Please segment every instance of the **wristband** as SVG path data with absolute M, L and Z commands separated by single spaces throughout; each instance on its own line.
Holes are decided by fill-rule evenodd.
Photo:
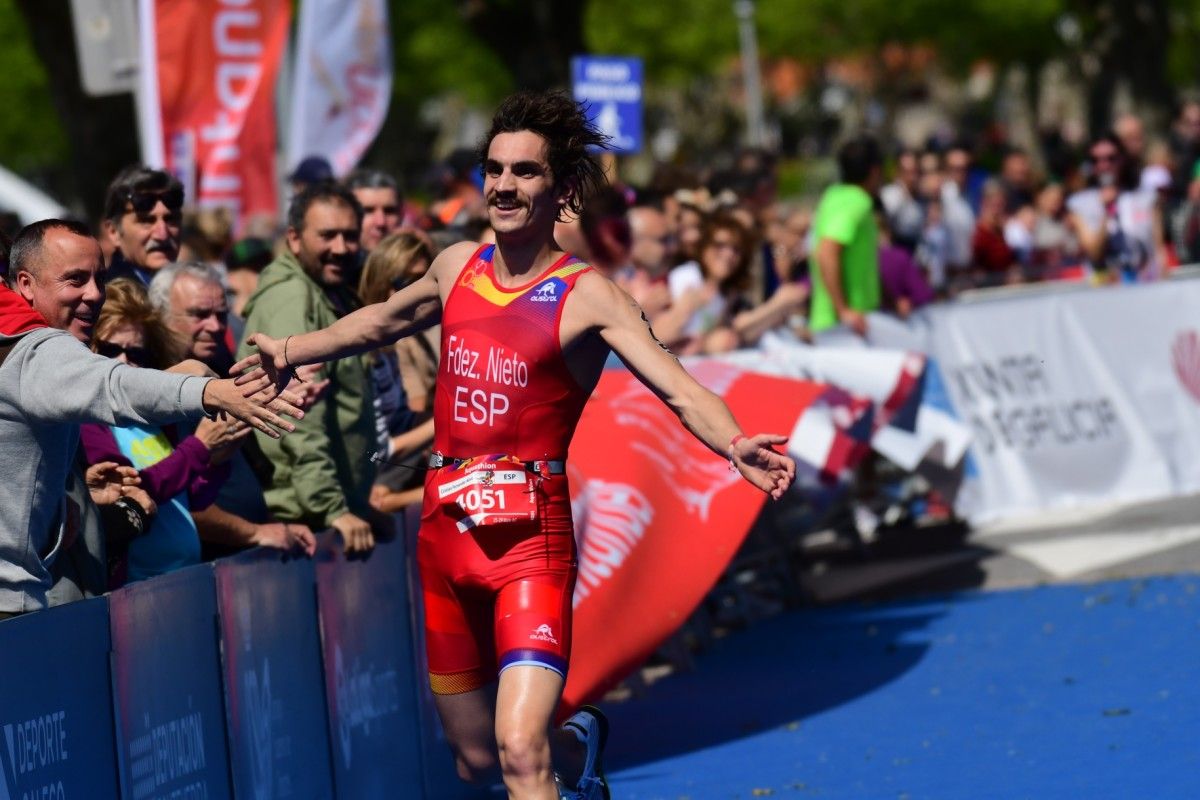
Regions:
M 730 471 L 736 471 L 736 466 L 734 460 L 734 449 L 738 443 L 746 438 L 745 434 L 739 433 L 732 437 L 729 446 L 729 455 Z
M 292 374 L 300 383 L 304 383 L 303 379 L 300 378 L 296 369 L 293 365 L 290 364 L 287 355 L 287 347 L 288 343 L 292 337 L 292 335 L 285 338 L 283 349 L 283 356 L 285 364 L 285 369 L 290 370 Z

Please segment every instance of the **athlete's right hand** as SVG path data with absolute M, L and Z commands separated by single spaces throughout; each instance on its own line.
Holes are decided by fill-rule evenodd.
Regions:
M 345 512 L 331 522 L 332 527 L 338 531 L 342 538 L 344 550 L 347 554 L 364 553 L 370 552 L 375 547 L 375 541 L 370 524 L 357 516 L 349 512 Z
M 284 355 L 284 344 L 287 339 L 276 339 L 260 332 L 252 335 L 247 339 L 247 344 L 257 348 L 258 352 L 250 355 L 233 365 L 230 370 L 230 374 L 240 375 L 237 379 L 240 385 L 250 380 L 256 371 L 252 368 L 258 367 L 264 372 L 277 392 L 282 392 L 296 372 L 287 365 Z

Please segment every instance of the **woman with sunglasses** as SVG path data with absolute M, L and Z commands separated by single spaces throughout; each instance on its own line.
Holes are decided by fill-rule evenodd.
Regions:
M 80 434 L 87 463 L 113 462 L 137 468 L 143 486 L 159 509 L 147 533 L 129 543 L 123 566 L 119 554 L 110 553 L 110 562 L 118 560 L 118 568 L 112 572 L 113 585 L 140 580 L 200 562 L 200 541 L 190 511 L 210 505 L 228 474 L 228 459 L 250 430 L 241 422 L 203 418 L 192 435 L 179 438 L 172 427 L 83 425 Z M 107 284 L 105 302 L 95 325 L 92 348 L 97 353 L 133 366 L 166 369 L 176 364 L 181 348 L 150 303 L 145 288 L 130 279 L 119 279 Z
M 381 511 L 397 511 L 408 503 L 420 501 L 422 473 L 417 469 L 418 463 L 409 457 L 432 443 L 432 418 L 424 408 L 414 408 L 402 376 L 398 347 L 385 347 L 365 355 L 373 382 L 378 453 L 384 460 L 372 491 L 372 506 Z M 407 231 L 392 234 L 382 239 L 366 259 L 360 278 L 359 295 L 364 304 L 379 303 L 425 274 L 433 260 L 432 250 L 423 236 Z M 399 499 L 394 495 L 410 490 Z
M 1094 141 L 1089 149 L 1090 187 L 1071 195 L 1066 205 L 1076 220 L 1079 239 L 1094 271 L 1105 275 L 1108 280 L 1130 283 L 1157 279 L 1165 262 L 1162 218 L 1156 192 L 1139 188 L 1136 168 L 1119 138 L 1114 133 L 1107 133 Z

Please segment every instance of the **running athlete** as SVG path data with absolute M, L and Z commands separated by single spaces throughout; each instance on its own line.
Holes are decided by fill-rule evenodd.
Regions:
M 462 778 L 473 782 L 492 778 L 498 765 L 510 798 L 609 798 L 601 761 L 608 726 L 599 710 L 586 706 L 553 732 L 550 727 L 563 690 L 570 648 L 571 604 L 576 572 L 576 553 L 564 459 L 579 416 L 611 350 L 678 415 L 687 429 L 763 491 L 778 499 L 794 479 L 795 463 L 772 448 L 787 441 L 776 434 L 744 435 L 721 399 L 699 385 L 655 338 L 640 308 L 626 293 L 582 261 L 558 249 L 552 236 L 556 219 L 579 212 L 584 197 L 605 181 L 587 148 L 604 144 L 576 102 L 563 93 L 519 93 L 507 99 L 498 110 L 481 150 L 484 189 L 496 245 L 457 244 L 440 253 L 425 276 L 385 301 L 345 316 L 326 329 L 278 340 L 257 334 L 250 339 L 282 382 L 300 365 L 341 358 L 384 346 L 441 321 L 442 355 L 435 400 L 435 450 L 426 480 L 417 555 L 424 595 L 430 684 Z

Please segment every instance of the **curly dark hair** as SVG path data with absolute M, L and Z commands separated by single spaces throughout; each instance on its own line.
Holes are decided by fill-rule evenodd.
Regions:
M 491 127 L 478 149 L 478 163 L 482 172 L 492 140 L 499 134 L 530 131 L 539 135 L 547 142 L 547 157 L 556 187 L 570 185 L 571 191 L 564 210 L 579 216 L 588 197 L 607 183 L 603 168 L 589 152 L 589 148 L 606 148 L 609 138 L 589 121 L 584 107 L 563 91 L 538 91 L 522 90 L 506 98 L 494 115 Z

